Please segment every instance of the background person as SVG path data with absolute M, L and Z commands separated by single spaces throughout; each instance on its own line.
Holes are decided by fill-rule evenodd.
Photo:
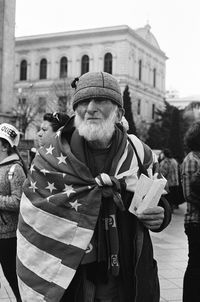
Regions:
M 55 112 L 56 113 L 45 113 L 43 117 L 43 121 L 40 127 L 40 129 L 38 133 L 38 142 L 39 146 L 43 146 L 48 143 L 52 139 L 52 135 L 56 133 L 56 132 L 60 127 L 64 126 L 69 119 L 69 116 L 67 115 L 68 114 Z
M 162 200 L 158 206 L 147 209 L 139 215 L 133 215 L 128 211 L 133 195 L 134 189 L 141 171 L 138 162 L 136 151 L 141 160 L 144 169 L 149 171 L 149 175 L 154 174 L 157 164 L 156 157 L 148 146 L 144 144 L 134 135 L 127 135 L 127 130 L 119 124 L 124 112 L 121 92 L 117 80 L 110 74 L 103 72 L 89 72 L 80 77 L 77 82 L 72 83 L 75 88 L 73 102 L 75 116 L 70 119 L 59 135 L 54 136 L 49 144 L 38 150 L 38 154 L 34 160 L 32 172 L 24 187 L 24 192 L 21 202 L 21 212 L 19 224 L 18 249 L 18 274 L 21 286 L 21 293 L 25 301 L 44 300 L 52 301 L 93 302 L 105 301 L 110 302 L 159 302 L 159 285 L 156 262 L 153 258 L 153 252 L 149 229 L 158 232 L 167 226 L 170 220 L 171 211 L 167 202 Z M 33 253 L 28 253 L 24 260 L 24 245 Z M 26 229 L 31 230 L 28 235 Z
M 56 135 L 55 134 L 60 127 L 64 126 L 67 121 L 69 120 L 69 116 L 67 114 L 63 113 L 53 112 L 55 113 L 45 113 L 43 117 L 43 120 L 41 124 L 40 129 L 37 134 L 37 141 L 36 145 L 38 145 L 40 147 L 44 146 L 44 145 L 49 143 L 50 140 L 51 142 L 52 136 L 52 135 Z M 29 167 L 31 167 L 32 162 L 36 154 L 38 148 L 32 147 L 30 151 L 30 154 Z
M 169 191 L 166 197 L 168 200 L 171 206 L 172 210 L 176 208 L 178 208 L 179 200 L 179 167 L 178 163 L 175 158 L 173 158 L 170 150 L 169 149 L 165 149 L 162 151 L 163 157 L 160 161 L 160 171 L 163 176 L 167 179 L 167 183 Z
M 185 145 L 189 151 L 183 161 L 182 166 L 182 179 L 183 191 L 184 195 L 187 205 L 187 211 L 186 211 L 184 224 L 185 230 L 188 240 L 188 264 L 185 272 L 183 286 L 183 302 L 195 302 L 199 301 L 200 297 L 200 256 L 200 206 L 199 181 L 200 159 L 200 122 L 195 122 L 188 130 L 185 135 Z
M 18 286 L 16 271 L 16 232 L 18 220 L 19 208 L 22 191 L 22 186 L 26 176 L 26 169 L 22 161 L 16 148 L 18 146 L 20 135 L 17 129 L 13 126 L 6 123 L 0 124 L 0 262 L 5 276 L 12 289 L 17 301 L 21 301 Z

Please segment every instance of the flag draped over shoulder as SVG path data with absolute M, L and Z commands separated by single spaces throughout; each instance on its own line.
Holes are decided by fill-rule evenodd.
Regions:
M 23 301 L 28 302 L 46 301 L 51 302 L 56 302 L 60 300 L 65 290 L 69 285 L 80 263 L 91 240 L 97 220 L 101 203 L 102 195 L 102 186 L 107 185 L 111 186 L 112 182 L 108 174 L 102 174 L 95 178 L 92 176 L 90 171 L 85 164 L 77 159 L 72 153 L 69 145 L 66 143 L 64 148 L 61 142 L 60 130 L 58 131 L 51 144 L 44 148 L 40 148 L 30 169 L 30 175 L 24 185 L 24 191 L 21 201 L 17 238 L 17 271 L 21 296 Z M 117 161 L 114 178 L 119 179 L 124 178 L 127 186 L 127 190 L 134 192 L 134 188 L 138 177 L 138 166 L 136 157 L 130 144 L 127 139 L 125 148 L 121 151 L 122 157 Z M 147 150 L 141 141 L 132 134 L 130 137 L 137 149 L 142 162 L 146 162 L 147 168 L 151 169 L 153 161 L 152 153 Z

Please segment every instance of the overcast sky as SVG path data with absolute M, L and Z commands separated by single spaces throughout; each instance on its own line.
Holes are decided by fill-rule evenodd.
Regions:
M 53 33 L 72 30 L 93 28 L 118 25 L 127 25 L 134 29 L 145 26 L 148 22 L 151 27 L 151 31 L 156 38 L 162 50 L 164 51 L 168 58 L 166 65 L 166 89 L 173 89 L 178 90 L 180 96 L 200 95 L 200 0 L 121 0 L 72 0 L 16 0 L 16 37 L 23 36 L 47 33 Z

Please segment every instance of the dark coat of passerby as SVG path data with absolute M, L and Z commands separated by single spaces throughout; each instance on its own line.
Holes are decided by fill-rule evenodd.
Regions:
M 184 159 L 182 165 L 182 180 L 184 196 L 187 203 L 187 209 L 184 222 L 185 230 L 188 240 L 188 247 L 189 251 L 188 256 L 188 264 L 185 273 L 184 277 L 183 292 L 183 302 L 195 302 L 199 301 L 200 297 L 200 256 L 199 258 L 200 252 L 200 194 L 199 189 L 196 185 L 200 184 L 199 180 L 200 160 L 200 122 L 195 122 L 188 130 L 185 136 L 185 143 L 189 151 L 189 152 Z
M 24 193 L 21 199 L 18 244 L 18 252 L 17 268 L 21 292 L 24 301 L 43 301 L 56 302 L 60 301 L 81 302 L 100 302 L 105 301 L 114 302 L 160 302 L 159 283 L 156 262 L 153 257 L 153 250 L 149 230 L 157 232 L 161 231 L 170 223 L 171 213 L 170 208 L 166 199 L 161 199 L 158 205 L 147 209 L 140 214 L 133 215 L 129 210 L 136 184 L 143 168 L 151 177 L 154 173 L 158 164 L 156 157 L 152 150 L 134 135 L 128 135 L 126 128 L 119 124 L 124 112 L 121 91 L 117 80 L 110 74 L 103 72 L 89 72 L 74 81 L 73 86 L 75 90 L 73 101 L 75 116 L 70 119 L 63 129 L 54 135 L 48 145 L 39 149 L 33 163 L 31 174 L 24 187 Z M 26 250 L 30 251 L 24 256 Z
M 15 127 L 6 123 L 0 124 L 0 262 L 4 275 L 12 289 L 17 301 L 21 301 L 18 285 L 16 270 L 16 234 L 18 219 L 20 202 L 22 191 L 22 186 L 26 177 L 24 165 L 17 151 L 16 147 L 18 146 L 20 134 Z

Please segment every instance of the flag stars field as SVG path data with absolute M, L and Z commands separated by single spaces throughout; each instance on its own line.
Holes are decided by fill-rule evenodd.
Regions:
M 30 170 L 31 174 L 32 174 L 34 170 L 35 172 L 34 165 L 31 165 Z
M 64 184 L 65 186 L 64 191 L 63 189 L 64 192 L 62 193 L 66 193 L 69 198 L 69 196 L 70 194 L 75 193 L 77 192 L 73 189 L 72 185 L 68 185 Z
M 73 202 L 68 202 L 71 204 L 72 208 L 73 208 L 77 211 L 78 211 L 78 207 L 82 205 L 83 204 L 78 203 L 78 201 L 76 200 Z
M 45 169 L 42 169 L 41 171 L 45 176 L 47 173 L 51 173 L 47 170 Z
M 35 190 L 38 189 L 36 185 L 36 182 L 31 182 L 33 181 L 30 182 L 31 184 L 29 188 L 33 190 L 33 192 L 37 191 Z
M 47 189 L 52 193 L 53 190 L 57 190 L 55 186 L 54 187 L 54 183 L 49 183 L 48 181 L 48 186 L 44 188 Z
M 52 154 L 52 153 L 55 148 L 51 145 L 48 147 L 50 148 L 46 148 L 47 152 L 46 151 L 46 155 L 49 154 L 53 155 Z
M 55 157 L 58 159 L 58 165 L 62 163 L 65 163 L 66 165 L 66 158 L 68 157 L 64 156 L 63 156 L 62 152 L 61 155 L 59 157 Z

